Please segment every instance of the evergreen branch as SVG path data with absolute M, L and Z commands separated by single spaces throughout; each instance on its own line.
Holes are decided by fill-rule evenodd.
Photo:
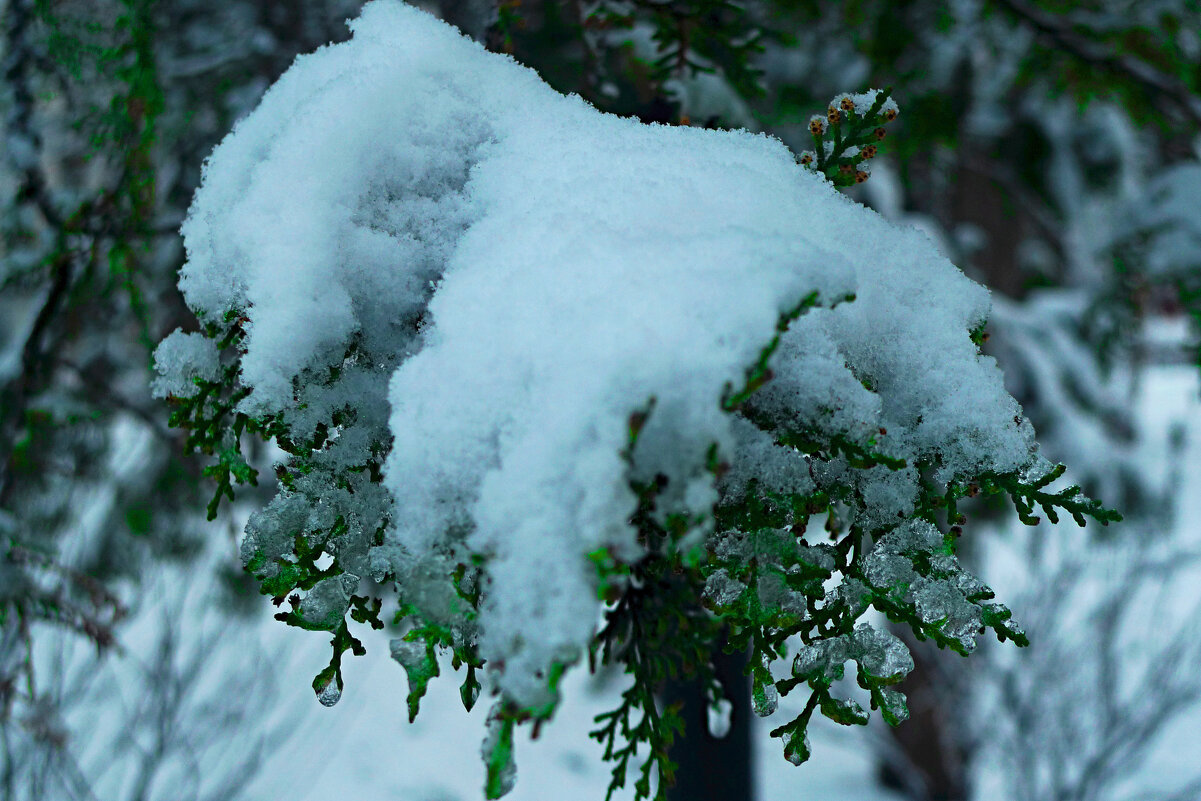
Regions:
M 885 138 L 887 132 L 885 126 L 897 117 L 896 104 L 890 101 L 891 87 L 880 91 L 875 91 L 873 101 L 867 109 L 861 108 L 862 96 L 858 103 L 851 94 L 838 95 L 829 105 L 825 116 L 814 115 L 808 125 L 814 142 L 814 150 L 801 153 L 797 157 L 798 163 L 823 175 L 836 186 L 842 187 L 866 181 L 870 176 L 870 166 L 866 163 L 878 154 L 878 143 Z
M 746 379 L 742 388 L 735 392 L 731 392 L 732 387 L 728 384 L 723 392 L 722 409 L 728 412 L 736 410 L 760 388 L 774 376 L 768 366 L 768 362 L 778 347 L 782 336 L 788 329 L 791 323 L 818 304 L 819 295 L 815 290 L 807 295 L 791 309 L 781 314 L 777 321 L 775 333 L 761 351 L 755 362 L 746 370 Z M 843 302 L 854 301 L 854 294 L 839 299 Z
M 1098 43 L 1081 34 L 1079 26 L 1065 24 L 1062 18 L 1042 10 L 1026 0 L 999 0 L 1000 4 L 1056 46 L 1089 64 L 1130 79 L 1141 85 L 1156 104 L 1169 113 L 1174 111 L 1188 119 L 1195 125 L 1201 126 L 1201 100 L 1196 95 L 1195 91 L 1173 76 L 1160 72 L 1145 62 L 1113 48 Z
M 1119 522 L 1123 519 L 1120 513 L 1106 508 L 1097 500 L 1086 497 L 1079 486 L 1074 485 L 1057 492 L 1046 491 L 1046 487 L 1062 476 L 1066 469 L 1061 463 L 1039 478 L 1028 481 L 1023 480 L 1015 473 L 1003 474 L 985 473 L 978 480 L 979 488 L 987 494 L 1005 493 L 1011 498 L 1021 521 L 1028 525 L 1037 525 L 1041 519 L 1033 513 L 1037 505 L 1053 524 L 1059 521 L 1058 510 L 1066 511 L 1080 527 L 1086 526 L 1086 516 L 1106 526 L 1111 522 Z
M 714 702 L 719 688 L 710 659 L 710 647 L 717 635 L 717 621 L 696 604 L 698 575 L 683 563 L 683 554 L 672 546 L 687 530 L 686 521 L 675 529 L 662 527 L 653 518 L 655 497 L 663 485 L 634 486 L 640 500 L 632 520 L 649 555 L 631 567 L 615 567 L 622 579 L 618 598 L 605 615 L 605 625 L 595 638 L 590 651 L 590 664 L 595 665 L 599 654 L 601 664 L 620 662 L 634 682 L 623 694 L 620 706 L 593 719 L 599 726 L 589 734 L 604 746 L 604 760 L 614 762 L 607 798 L 626 784 L 631 763 L 643 745 L 647 750 L 634 785 L 637 800 L 650 799 L 652 772 L 659 776 L 654 801 L 664 801 L 667 787 L 673 785 L 675 765 L 669 754 L 677 733 L 683 733 L 683 723 L 676 705 L 658 710 L 655 697 L 664 681 L 683 675 L 693 676 L 708 688 Z M 602 571 L 607 563 L 600 554 L 594 561 Z

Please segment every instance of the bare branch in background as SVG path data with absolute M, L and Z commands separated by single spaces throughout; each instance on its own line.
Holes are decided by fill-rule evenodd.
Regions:
M 261 725 L 275 699 L 265 654 L 252 644 L 253 630 L 232 631 L 219 608 L 206 612 L 183 596 L 160 606 L 151 605 L 137 626 L 152 626 L 152 637 L 133 643 L 116 659 L 89 653 L 67 635 L 59 634 L 57 652 L 39 668 L 37 696 L 22 699 L 17 715 L 0 722 L 0 786 L 5 787 L 5 801 L 32 801 L 45 798 L 114 799 L 121 801 L 234 801 L 264 764 L 263 742 L 286 740 L 285 729 Z M 176 576 L 159 587 L 161 595 L 187 595 L 189 582 Z M 190 633 L 184 633 L 179 622 L 186 620 Z
M 1168 558 L 1146 558 L 1124 546 L 1067 561 L 1033 582 L 1034 590 L 1016 605 L 1034 644 L 1021 660 L 989 661 L 980 679 L 1000 692 L 981 718 L 977 741 L 1007 765 L 1014 801 L 1097 801 L 1111 797 L 1120 780 L 1142 764 L 1156 745 L 1156 737 L 1201 702 L 1201 677 L 1194 668 L 1201 658 L 1201 605 L 1180 616 L 1172 608 L 1180 574 L 1198 567 L 1196 555 L 1180 553 Z M 1201 780 L 1200 774 L 1176 792 L 1163 794 L 1163 798 L 1187 798 Z M 1160 631 L 1163 621 L 1176 618 L 1182 621 L 1170 630 Z M 1141 789 L 1130 800 L 1150 797 Z

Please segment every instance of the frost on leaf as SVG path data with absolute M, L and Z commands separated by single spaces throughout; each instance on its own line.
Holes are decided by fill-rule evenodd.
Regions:
M 729 573 L 723 568 L 711 574 L 706 583 L 705 596 L 718 606 L 727 606 L 733 603 L 742 593 L 746 589 L 746 585 L 730 577 Z
M 155 364 L 159 377 L 153 382 L 152 389 L 156 397 L 168 397 L 189 398 L 201 391 L 202 383 L 218 381 L 221 372 L 220 353 L 215 342 L 198 333 L 186 333 L 177 330 L 164 339 L 155 350 Z

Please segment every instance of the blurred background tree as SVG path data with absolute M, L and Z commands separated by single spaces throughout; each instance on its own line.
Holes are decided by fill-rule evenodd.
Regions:
M 342 21 L 357 3 L 162 3 L 145 0 L 13 0 L 3 3 L 0 174 L 0 614 L 0 796 L 6 799 L 89 798 L 101 778 L 130 799 L 234 796 L 219 775 L 167 787 L 150 781 L 172 759 L 199 759 L 222 733 L 207 729 L 218 712 L 197 713 L 189 693 L 203 674 L 185 661 L 206 654 L 191 637 L 182 643 L 183 614 L 176 608 L 161 634 L 142 637 L 130 653 L 123 636 L 138 619 L 157 618 L 181 603 L 184 585 L 152 581 L 160 565 L 204 571 L 203 585 L 233 624 L 248 607 L 238 599 L 248 591 L 231 541 L 213 543 L 215 533 L 240 529 L 228 513 L 216 529 L 204 525 L 205 463 L 183 455 L 182 441 L 149 391 L 152 343 L 190 317 L 174 285 L 183 254 L 177 232 L 208 151 L 298 54 L 346 33 Z M 125 723 L 108 730 L 108 758 L 81 768 L 89 742 L 62 722 L 87 698 L 94 717 L 119 716 Z M 116 703 L 106 660 L 119 650 L 124 677 L 140 685 L 146 702 Z M 224 696 L 214 702 L 248 726 L 260 705 L 244 709 L 239 698 Z M 187 628 L 203 624 L 207 613 L 188 616 Z M 226 769 L 234 773 L 253 764 L 231 760 Z M 212 647 L 239 647 L 223 636 Z M 91 658 L 79 641 L 96 646 Z
M 650 122 L 761 129 L 800 152 L 813 145 L 807 123 L 836 93 L 891 85 L 902 109 L 867 182 L 845 191 L 891 219 L 923 227 L 957 265 L 995 290 L 989 344 L 1052 459 L 1074 465 L 1073 481 L 1124 513 L 1128 523 L 1065 549 L 1013 534 L 999 510 L 969 509 L 968 514 L 995 516 L 1000 546 L 1015 555 L 1018 591 L 1056 579 L 1063 593 L 1026 599 L 1034 648 L 1011 666 L 999 655 L 981 667 L 915 644 L 920 667 L 906 684 L 914 719 L 877 739 L 881 780 L 914 801 L 978 797 L 973 778 L 988 759 L 1016 766 L 1008 798 L 1109 799 L 1111 779 L 1146 754 L 1115 743 L 1147 742 L 1198 694 L 1194 614 L 1143 642 L 1150 673 L 1129 660 L 1131 631 L 1147 628 L 1173 601 L 1124 603 L 1155 590 L 1157 559 L 1183 565 L 1187 536 L 1172 515 L 1181 479 L 1140 462 L 1147 431 L 1131 400 L 1149 369 L 1197 360 L 1201 294 L 1201 4 L 1194 0 L 1008 0 L 811 2 L 807 0 L 444 0 L 425 5 L 492 49 L 510 53 L 562 92 L 576 92 L 599 108 Z M 211 490 L 204 459 L 188 458 L 150 391 L 150 344 L 190 318 L 174 284 L 183 256 L 178 229 L 208 152 L 298 54 L 344 37 L 358 0 L 227 0 L 3 0 L 0 183 L 0 780 L 7 798 L 28 797 L 33 774 L 64 797 L 84 797 L 94 778 L 71 766 L 72 732 L 54 724 L 74 697 L 69 671 L 52 669 L 65 630 L 95 647 L 102 663 L 118 646 L 130 620 L 156 605 L 141 578 L 159 564 L 205 564 L 229 616 L 251 608 L 230 542 L 214 547 L 202 513 Z M 752 798 L 751 740 L 741 664 L 715 654 L 734 705 L 730 734 L 708 735 L 700 693 L 684 684 L 664 688 L 664 699 L 684 701 L 691 736 L 678 747 L 679 799 Z M 1094 658 L 1077 683 L 1060 668 L 1079 637 Z M 1069 632 L 1051 626 L 1050 603 L 1075 604 L 1082 622 Z M 1033 699 L 1025 670 L 1059 678 L 1059 696 Z M 1138 569 L 1107 570 L 1150 542 L 1158 549 Z M 222 510 L 222 529 L 237 537 L 238 505 Z M 955 692 L 935 691 L 921 676 L 951 677 Z M 951 714 L 976 701 L 992 716 Z M 1122 700 L 1131 682 L 1144 689 L 1135 703 Z M 1000 686 L 1004 703 L 989 701 L 987 688 Z M 1078 599 L 1072 587 L 1102 590 Z

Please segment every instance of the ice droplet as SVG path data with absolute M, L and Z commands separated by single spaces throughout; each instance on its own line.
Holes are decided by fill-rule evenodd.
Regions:
M 731 727 L 731 720 L 732 704 L 727 698 L 720 698 L 707 707 L 708 716 L 707 721 L 709 733 L 716 738 L 721 739 L 727 736 Z
M 358 584 L 359 576 L 346 573 L 319 581 L 302 600 L 299 609 L 300 616 L 309 624 L 333 631 L 342 621 L 349 606 L 351 596 Z
M 317 697 L 322 706 L 331 707 L 337 704 L 341 697 L 342 691 L 338 686 L 336 677 L 331 677 L 326 683 L 317 693 Z
M 801 733 L 800 740 L 796 739 L 794 732 L 788 731 L 781 736 L 784 743 L 784 754 L 787 761 L 796 766 L 803 764 L 810 756 L 810 745 L 807 731 Z
M 856 627 L 853 636 L 856 652 L 853 656 L 865 672 L 872 676 L 896 680 L 908 674 L 914 667 L 912 656 L 904 642 L 889 632 L 877 630 L 867 623 L 862 623 Z
M 765 717 L 774 713 L 778 707 L 779 697 L 778 691 L 774 684 L 769 681 L 763 682 L 756 680 L 753 687 L 752 700 L 752 707 L 755 714 L 760 717 Z

